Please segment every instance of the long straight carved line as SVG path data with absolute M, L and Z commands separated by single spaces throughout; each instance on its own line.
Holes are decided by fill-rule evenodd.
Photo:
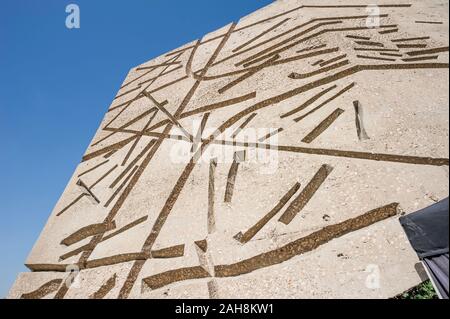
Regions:
M 155 139 L 151 140 L 136 158 L 131 162 L 129 164 L 122 172 L 111 184 L 109 187 L 110 188 L 114 188 L 127 173 L 133 166 L 135 166 L 138 161 L 153 147 L 156 141 Z
M 215 216 L 214 212 L 215 200 L 215 173 L 217 166 L 217 159 L 211 159 L 209 169 L 209 173 L 208 196 L 208 205 L 207 226 L 208 234 L 212 234 L 216 229 Z
M 281 247 L 252 257 L 233 264 L 218 265 L 214 267 L 215 276 L 221 278 L 238 276 L 285 262 L 299 255 L 312 251 L 334 239 L 339 238 L 347 234 L 364 228 L 397 215 L 398 213 L 398 203 L 394 203 L 375 209 L 357 217 L 346 220 L 340 223 L 328 226 L 307 236 L 300 238 Z M 177 282 L 188 280 L 208 278 L 210 274 L 200 266 L 172 270 L 154 275 L 143 279 L 142 282 L 151 289 L 155 290 Z
M 101 241 L 105 241 L 118 235 L 140 224 L 144 222 L 148 219 L 148 216 L 144 216 L 128 224 L 114 232 L 113 232 L 108 235 L 103 237 Z
M 303 79 L 314 76 L 334 70 L 347 65 L 350 63 L 349 60 L 344 60 L 328 66 L 324 67 L 311 72 L 305 73 L 298 73 L 294 72 L 289 75 L 288 77 L 292 79 Z
M 109 206 L 109 205 L 116 197 L 127 183 L 132 177 L 133 175 L 137 170 L 139 166 L 137 164 L 130 173 L 122 183 L 115 191 L 112 195 L 107 201 L 104 206 L 105 208 Z
M 295 61 L 326 54 L 335 52 L 339 51 L 339 47 L 335 47 L 329 49 L 321 50 L 299 55 L 292 56 L 284 59 L 279 60 L 280 56 L 279 54 L 269 55 L 265 56 L 264 59 L 256 59 L 250 62 L 243 65 L 245 67 L 255 63 L 264 60 L 266 61 L 258 65 L 239 70 L 229 72 L 221 74 L 204 77 L 203 76 L 202 80 L 207 81 L 214 80 L 226 77 L 243 74 L 242 77 L 246 78 L 267 67 L 275 66 L 284 64 Z M 268 60 L 265 59 L 269 58 Z
M 240 232 L 233 237 L 243 244 L 244 244 L 251 240 L 271 219 L 283 208 L 292 197 L 300 188 L 300 183 L 297 182 L 279 201 L 273 209 L 262 218 L 253 226 L 250 228 L 243 234 Z
M 337 87 L 337 85 L 333 85 L 326 89 L 321 91 L 309 99 L 304 103 L 298 107 L 286 113 L 281 115 L 280 118 L 284 118 L 290 116 L 299 112 L 303 110 L 316 101 L 321 97 L 324 95 Z
M 236 138 L 239 133 L 253 120 L 253 118 L 257 116 L 257 113 L 253 113 L 245 119 L 245 121 L 232 133 L 231 138 Z
M 118 166 L 117 164 L 114 166 L 103 175 L 89 187 L 89 190 L 91 190 L 102 181 L 112 173 Z
M 407 62 L 412 62 L 428 60 L 433 60 L 438 59 L 439 56 L 437 55 L 433 55 L 435 56 L 423 56 L 410 58 L 406 58 L 402 59 L 402 61 Z
M 340 157 L 353 159 L 370 160 L 375 161 L 399 163 L 419 165 L 444 166 L 449 166 L 449 158 L 442 158 L 426 157 L 403 155 L 367 152 L 350 151 L 344 150 L 327 149 L 280 145 L 273 145 L 262 143 L 253 143 L 232 141 L 220 140 L 213 140 L 212 144 L 226 145 L 243 147 L 260 148 L 270 150 L 315 155 L 323 156 Z
M 55 215 L 57 216 L 61 216 L 64 213 L 70 208 L 74 205 L 80 200 L 84 197 L 89 195 L 85 194 L 87 193 L 83 193 L 76 198 L 64 208 L 59 212 Z
M 318 110 L 329 103 L 345 93 L 354 87 L 355 83 L 353 82 L 331 97 L 308 112 L 301 116 L 294 119 L 295 122 L 298 122 L 317 111 Z
M 326 179 L 333 169 L 330 165 L 323 165 L 308 184 L 301 192 L 292 202 L 280 218 L 279 221 L 287 225 L 291 222 L 300 211 L 304 208 L 320 187 Z
M 339 108 L 332 113 L 315 128 L 306 136 L 302 139 L 302 142 L 306 143 L 310 143 L 313 141 L 320 135 L 328 128 L 332 125 L 334 121 L 336 121 L 339 116 L 344 113 L 344 110 L 343 110 Z
M 83 156 L 82 161 L 84 162 L 110 152 L 114 150 L 118 150 L 122 148 L 133 141 L 137 138 L 137 134 L 136 136 L 132 136 L 113 144 L 96 151 L 94 151 Z
M 101 286 L 99 290 L 98 290 L 89 297 L 89 299 L 103 299 L 114 287 L 116 283 L 117 275 L 118 274 L 114 274 L 111 278 L 108 279 L 106 283 Z

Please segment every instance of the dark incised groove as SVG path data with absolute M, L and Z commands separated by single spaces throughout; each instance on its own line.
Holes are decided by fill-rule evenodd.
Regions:
M 207 226 L 208 234 L 212 234 L 215 230 L 216 229 L 215 222 L 214 208 L 215 202 L 215 173 L 217 165 L 217 159 L 214 158 L 210 160 L 209 173 L 208 196 L 208 205 L 207 222 Z
M 149 119 L 144 127 L 141 131 L 141 132 L 136 139 L 127 153 L 122 162 L 121 166 L 124 166 L 127 162 L 129 158 L 140 141 L 143 134 L 148 128 L 153 121 L 157 114 L 158 114 L 158 110 L 155 110 L 153 114 Z
M 397 44 L 397 47 L 400 48 L 426 48 L 427 46 L 427 44 L 419 44 L 416 43 L 412 44 Z
M 344 113 L 344 110 L 343 110 L 339 108 L 332 113 L 315 128 L 305 137 L 301 141 L 305 143 L 310 143 L 313 141 L 320 135 L 328 128 L 332 125 L 334 121 L 336 121 L 339 116 Z
M 143 281 L 149 288 L 154 290 L 170 284 L 175 282 L 192 279 L 198 279 L 211 277 L 209 273 L 201 266 L 193 266 L 195 267 L 190 267 L 172 270 L 152 276 L 143 279 Z
M 381 52 L 378 54 L 385 56 L 400 57 L 404 56 L 402 55 L 404 54 L 394 53 Z
M 280 217 L 279 221 L 287 225 L 291 222 L 300 211 L 304 208 L 320 187 L 326 179 L 333 169 L 330 165 L 323 165 L 308 184 L 301 192 L 291 203 L 281 217 Z
M 180 119 L 186 118 L 194 115 L 212 111 L 221 108 L 228 106 L 234 105 L 248 100 L 256 97 L 256 91 L 248 94 L 235 98 L 204 106 L 191 111 L 185 112 L 180 115 Z M 169 123 L 169 120 L 164 120 L 147 129 L 147 131 L 151 131 Z
M 236 130 L 232 133 L 231 138 L 236 138 L 239 133 L 244 129 L 253 118 L 257 116 L 257 113 L 253 113 L 248 117 L 247 118 Z
M 418 57 L 406 58 L 402 59 L 402 61 L 407 62 L 412 62 L 428 60 L 433 60 L 438 59 L 439 56 L 437 55 L 433 55 L 435 56 L 422 56 Z
M 118 166 L 117 164 L 114 166 L 103 175 L 89 187 L 89 190 L 91 190 L 102 181 L 112 173 Z
M 158 250 L 154 250 L 150 253 L 152 258 L 161 259 L 172 258 L 176 258 L 184 256 L 184 253 L 185 245 L 184 244 L 178 245 Z
M 323 67 L 329 64 L 333 63 L 342 59 L 348 56 L 346 55 L 348 54 L 344 54 L 333 58 L 326 61 L 324 61 L 319 64 L 321 68 L 322 67 Z
M 366 46 L 385 47 L 384 46 L 384 44 L 379 42 L 369 41 L 355 41 L 356 44 Z
M 82 228 L 61 241 L 61 245 L 69 246 L 74 244 L 84 239 L 110 230 L 115 229 L 116 226 L 114 221 L 110 222 L 112 223 L 107 224 L 103 223 L 97 224 L 93 224 Z
M 243 81 L 254 75 L 263 69 L 271 65 L 277 60 L 281 57 L 278 55 L 274 55 L 272 58 L 265 62 L 257 66 L 256 66 L 251 70 L 234 80 L 218 90 L 219 93 L 222 94 L 233 87 L 237 85 Z
M 216 140 L 211 143 L 222 145 L 232 145 L 242 147 L 247 147 L 268 149 L 289 152 L 307 154 L 324 156 L 341 157 L 355 159 L 378 161 L 398 163 L 421 165 L 442 166 L 449 166 L 449 158 L 444 158 L 422 157 L 416 156 L 400 155 L 380 153 L 363 152 L 342 150 L 328 149 L 280 145 L 273 145 L 261 143 L 250 143 L 246 142 L 244 143 L 233 141 Z
M 233 237 L 243 244 L 244 244 L 251 240 L 271 219 L 281 210 L 292 197 L 300 188 L 300 183 L 297 182 L 279 201 L 275 207 L 255 224 L 255 225 L 250 228 L 243 234 L 240 232 Z
M 361 36 L 355 35 L 346 35 L 347 38 L 355 39 L 360 40 L 369 40 L 372 38 L 370 37 Z
M 386 49 L 370 48 L 354 48 L 355 51 L 366 51 L 383 52 L 400 52 L 400 50 L 398 49 Z
M 423 64 L 407 64 L 403 65 L 399 64 L 379 65 L 358 65 L 316 81 L 301 86 L 257 103 L 236 114 L 224 122 L 220 126 L 216 131 L 222 133 L 242 118 L 258 110 L 269 106 L 309 90 L 349 76 L 358 72 L 368 70 L 383 70 L 406 69 L 435 68 L 448 68 L 448 64 L 442 63 L 425 63 Z M 167 199 L 166 203 L 160 212 L 156 221 L 152 229 L 143 246 L 143 251 L 148 251 L 153 245 L 157 238 L 160 231 L 171 212 L 183 188 L 196 165 L 192 158 L 183 171 Z M 131 290 L 145 262 L 136 261 L 133 266 L 121 291 L 119 298 L 126 298 Z M 345 156 L 350 155 L 354 157 L 361 156 L 368 157 L 374 160 L 381 160 L 378 155 L 363 153 L 361 154 L 344 151 L 344 153 L 334 150 L 318 150 L 295 148 L 296 151 L 313 152 L 328 152 L 334 156 Z M 428 164 L 448 165 L 448 159 L 415 158 Z M 215 134 L 212 134 L 202 145 L 202 150 L 215 141 Z M 391 157 L 387 156 L 387 159 L 394 161 L 411 160 L 410 156 L 405 158 L 395 155 Z M 190 91 L 195 91 L 197 85 Z M 228 40 L 228 37 L 223 38 Z
M 377 60 L 386 61 L 396 61 L 396 59 L 390 58 L 386 58 L 373 56 L 361 55 L 357 55 L 358 58 L 365 59 Z
M 281 128 L 278 128 L 278 129 L 271 132 L 260 138 L 259 141 L 262 142 L 268 139 L 277 134 L 282 132 L 285 129 Z
M 395 33 L 399 31 L 399 29 L 398 28 L 394 28 L 394 29 L 379 31 L 379 34 L 386 34 Z
M 101 241 L 105 241 L 122 233 L 144 222 L 148 219 L 148 216 L 144 216 L 129 224 L 108 235 L 103 237 Z
M 415 21 L 415 23 L 422 24 L 443 24 L 443 22 L 439 21 L 422 21 L 418 20 L 420 21 Z
M 118 274 L 114 274 L 105 284 L 101 286 L 99 290 L 92 294 L 89 298 L 90 299 L 103 299 L 114 287 L 116 283 L 117 275 Z
M 426 37 L 419 37 L 405 38 L 401 38 L 390 40 L 395 43 L 396 42 L 405 42 L 412 41 L 423 40 L 427 40 L 431 38 L 428 36 L 424 36 Z
M 315 95 L 300 106 L 280 116 L 280 118 L 284 118 L 299 112 L 303 110 L 310 105 L 316 101 L 321 97 L 330 91 L 336 88 L 338 86 L 334 85 L 322 91 Z
M 323 73 L 336 69 L 349 64 L 349 60 L 345 60 L 340 62 L 339 62 L 323 68 L 307 73 L 302 74 L 294 72 L 289 75 L 288 77 L 292 79 L 303 79 L 317 75 Z
M 298 122 L 310 115 L 337 98 L 354 87 L 355 83 L 353 82 L 334 95 L 311 110 L 303 115 L 294 119 L 295 122 Z
M 56 215 L 56 216 L 60 216 L 64 213 L 70 208 L 74 205 L 80 200 L 84 197 L 89 195 L 85 193 L 83 193 L 76 198 L 64 208 L 59 212 Z
M 139 166 L 137 164 L 130 173 L 122 183 L 115 191 L 112 195 L 107 201 L 104 206 L 105 208 L 109 206 L 109 205 L 115 198 L 120 192 L 127 183 L 132 177 L 137 170 Z
M 105 160 L 107 161 L 104 161 L 85 171 L 79 174 L 78 177 L 79 178 L 91 172 L 97 168 L 100 167 L 109 162 L 109 160 Z
M 25 293 L 21 295 L 21 299 L 41 299 L 46 296 L 52 293 L 57 291 L 63 280 L 61 279 L 54 279 L 44 284 L 36 290 L 29 293 Z
M 448 46 L 446 47 L 442 47 L 429 49 L 412 51 L 405 53 L 410 56 L 426 55 L 431 54 L 444 52 L 448 52 L 449 51 L 449 47 Z
M 151 140 L 141 152 L 123 171 L 112 183 L 109 187 L 109 188 L 113 188 L 119 183 L 122 178 L 126 176 L 127 172 L 134 166 L 135 166 L 138 161 L 152 148 L 156 141 L 157 140 Z

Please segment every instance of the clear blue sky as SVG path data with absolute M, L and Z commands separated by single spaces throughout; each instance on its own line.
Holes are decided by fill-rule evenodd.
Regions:
M 6 295 L 18 272 L 25 271 L 24 262 L 53 208 L 95 132 L 103 116 L 130 68 L 204 35 L 274 1 L 271 0 L 116 0 L 112 1 L 102 0 L 0 0 L 0 134 L 1 138 L 0 174 L 0 298 Z M 66 14 L 65 9 L 70 2 L 79 5 L 81 13 L 81 28 L 69 30 L 65 25 Z

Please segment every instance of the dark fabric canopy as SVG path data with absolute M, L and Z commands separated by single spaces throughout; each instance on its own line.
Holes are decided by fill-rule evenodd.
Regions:
M 448 299 L 449 293 L 449 198 L 424 209 L 400 218 L 400 222 L 403 227 L 412 246 L 422 261 L 440 297 Z

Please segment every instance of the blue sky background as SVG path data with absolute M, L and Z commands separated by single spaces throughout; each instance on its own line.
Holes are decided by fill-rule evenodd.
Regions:
M 27 256 L 45 224 L 50 213 L 92 138 L 103 116 L 130 68 L 204 35 L 274 1 L 271 0 L 116 0 L 112 1 L 102 0 L 1 0 L 0 5 L 0 134 L 1 138 L 0 172 L 0 297 L 5 297 L 18 272 L 28 271 L 23 265 Z M 65 25 L 66 14 L 65 9 L 70 2 L 79 5 L 81 13 L 81 28 L 69 30 Z

